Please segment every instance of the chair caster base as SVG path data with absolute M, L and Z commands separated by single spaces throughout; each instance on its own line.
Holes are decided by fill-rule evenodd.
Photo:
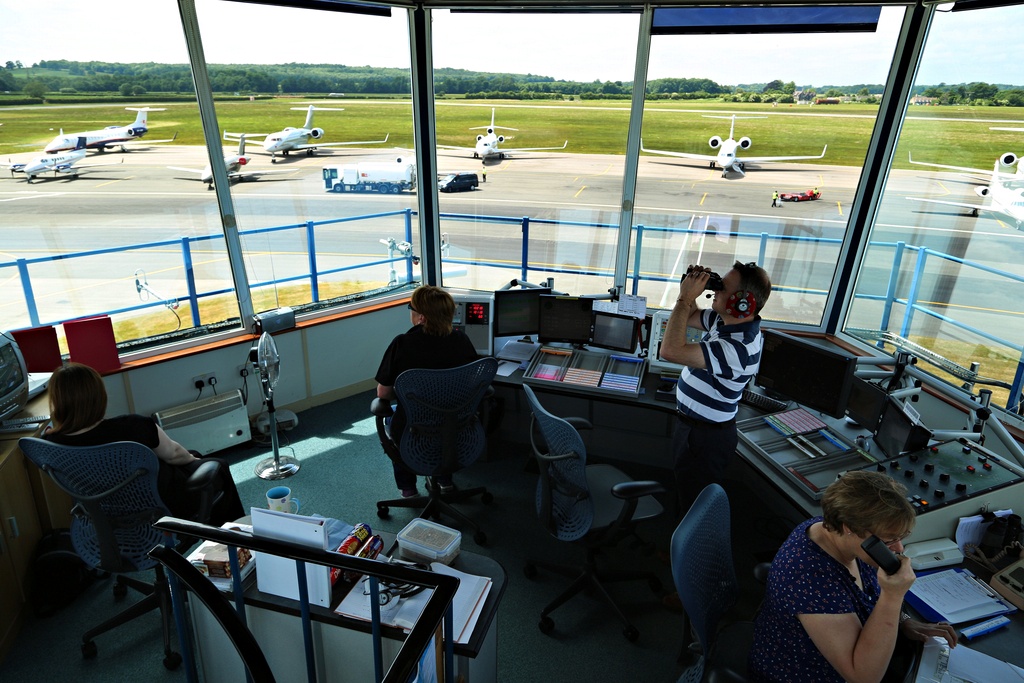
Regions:
M 165 668 L 169 670 L 176 670 L 180 665 L 182 661 L 182 657 L 179 653 L 171 651 L 166 655 L 163 661 Z
M 82 643 L 81 650 L 83 658 L 88 659 L 94 659 L 97 655 L 98 650 L 96 645 L 94 641 L 89 641 Z
M 546 616 L 542 616 L 538 626 L 541 632 L 547 635 L 553 632 L 554 628 L 554 622 L 550 617 Z
M 379 519 L 388 519 L 390 515 L 390 510 L 388 506 L 378 506 L 377 511 L 377 515 Z

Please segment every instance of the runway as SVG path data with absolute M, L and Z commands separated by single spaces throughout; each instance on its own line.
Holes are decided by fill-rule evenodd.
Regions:
M 174 165 L 200 169 L 206 165 L 204 147 L 156 145 L 142 150 L 89 155 L 88 161 L 115 162 L 108 166 L 83 169 L 78 179 L 0 179 L 0 263 L 158 242 L 148 249 L 31 265 L 32 283 L 42 319 L 51 320 L 139 304 L 134 273 L 142 269 L 153 289 L 163 296 L 182 296 L 182 239 L 222 234 L 216 195 L 187 173 L 166 168 Z M 690 259 L 704 255 L 724 262 L 713 265 L 727 268 L 733 257 L 751 261 L 753 239 L 733 240 L 736 234 L 786 236 L 766 255 L 779 290 L 774 318 L 818 324 L 838 259 L 861 169 L 801 164 L 749 164 L 746 176 L 722 178 L 720 171 L 694 161 L 642 156 L 632 223 L 645 227 L 641 270 L 648 275 L 676 277 Z M 529 259 L 537 267 L 612 271 L 621 208 L 624 156 L 578 155 L 542 151 L 487 165 L 487 180 L 474 192 L 439 195 L 443 231 L 451 245 L 449 258 L 496 264 L 518 264 L 523 249 L 521 218 L 530 217 Z M 417 208 L 415 195 L 337 194 L 325 192 L 320 168 L 411 156 L 407 150 L 324 150 L 313 157 L 294 154 L 274 164 L 256 148 L 244 169 L 286 171 L 233 185 L 232 200 L 239 230 L 247 231 Z M 966 217 L 956 209 L 907 201 L 906 196 L 933 196 L 942 191 L 965 197 L 972 192 L 959 175 L 895 170 L 879 212 L 872 242 L 904 241 L 1013 272 L 1024 257 L 1024 234 L 992 219 Z M 387 257 L 381 238 L 405 239 L 403 215 L 316 228 L 316 251 L 321 272 Z M 309 272 L 304 231 L 286 229 L 242 238 L 250 278 L 265 282 Z M 189 243 L 199 291 L 232 286 L 222 238 Z M 17 268 L 0 268 L 0 312 L 8 328 L 28 325 Z M 955 303 L 966 304 L 994 279 L 984 274 L 958 273 L 951 284 L 929 283 L 934 291 L 949 289 Z M 891 267 L 891 249 L 879 249 L 864 259 L 868 290 L 884 289 Z M 557 275 L 559 286 L 574 293 L 599 293 L 612 284 L 609 277 Z M 770 207 L 772 191 L 797 192 L 814 187 L 822 192 L 822 200 Z M 480 160 L 443 154 L 437 159 L 441 171 L 481 171 Z M 484 266 L 456 286 L 494 288 L 495 270 Z M 1011 290 L 986 300 L 994 310 L 1017 311 L 1021 291 Z M 683 240 L 663 228 L 701 229 L 702 239 Z M 667 287 L 650 283 L 643 292 L 657 306 Z M 381 266 L 362 279 L 387 279 L 387 266 Z M 877 325 L 877 312 L 868 305 L 864 325 Z M 821 292 L 812 296 L 785 293 L 786 289 Z M 503 217 L 517 221 L 487 222 L 481 216 Z M 448 214 L 464 214 L 465 219 L 444 218 Z M 517 277 L 514 269 L 499 275 Z

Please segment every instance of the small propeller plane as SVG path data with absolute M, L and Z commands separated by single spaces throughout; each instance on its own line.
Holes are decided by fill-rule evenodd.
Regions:
M 59 154 L 49 154 L 38 157 L 27 162 L 7 163 L 12 175 L 16 173 L 25 173 L 26 183 L 31 183 L 36 176 L 53 171 L 55 177 L 59 174 L 65 174 L 72 178 L 76 178 L 80 169 L 108 165 L 114 165 L 110 162 L 87 164 L 76 166 L 78 162 L 85 158 L 87 151 L 87 138 L 79 137 L 77 143 L 71 151 Z
M 332 147 L 387 143 L 388 133 L 384 140 L 370 141 L 336 142 L 309 142 L 310 137 L 315 141 L 323 138 L 325 134 L 324 128 L 313 127 L 314 111 L 343 111 L 344 109 L 336 108 L 318 107 L 310 105 L 306 108 L 292 106 L 292 110 L 307 111 L 305 123 L 303 127 L 287 127 L 280 131 L 266 134 L 262 133 L 224 133 L 226 139 L 236 140 L 243 136 L 262 145 L 263 149 L 271 155 L 271 163 L 276 163 L 278 151 L 283 156 L 288 156 L 291 151 L 305 150 L 307 156 L 313 156 L 317 149 L 323 147 Z M 253 138 L 262 138 L 262 141 L 254 141 Z
M 915 161 L 909 156 L 910 163 L 914 164 L 975 174 L 991 174 L 988 184 L 974 187 L 975 194 L 979 197 L 989 199 L 988 203 L 961 202 L 917 197 L 907 197 L 913 201 L 945 205 L 970 209 L 970 215 L 976 217 L 981 212 L 992 214 L 1010 220 L 1018 230 L 1024 229 L 1024 165 L 1016 154 L 1008 152 L 1001 155 L 995 162 L 991 172 L 984 169 L 980 169 Z M 1024 129 L 996 129 L 999 130 L 1016 130 L 1024 132 Z
M 496 130 L 504 130 L 517 131 L 517 128 L 501 127 L 495 125 L 495 109 L 492 107 L 492 116 L 490 125 L 470 128 L 470 130 L 485 130 L 486 134 L 477 134 L 475 147 L 467 147 L 443 145 L 436 145 L 440 149 L 446 149 L 460 151 L 469 151 L 473 153 L 473 158 L 479 158 L 485 161 L 489 158 L 505 159 L 510 154 L 522 152 L 565 149 L 567 145 L 567 139 L 561 147 L 546 147 L 503 149 L 499 145 L 505 141 L 505 136 L 497 134 Z
M 730 171 L 737 173 L 741 176 L 745 176 L 745 164 L 750 163 L 789 161 L 823 158 L 827 150 L 827 143 L 820 155 L 810 156 L 747 157 L 741 160 L 737 153 L 741 150 L 745 151 L 751 147 L 753 141 L 748 137 L 741 137 L 738 141 L 734 139 L 735 120 L 743 119 L 768 118 L 766 117 L 749 117 L 733 115 L 727 116 L 703 115 L 707 118 L 731 119 L 729 138 L 724 140 L 717 135 L 710 138 L 708 143 L 711 148 L 718 150 L 717 155 L 711 155 L 657 150 L 645 148 L 641 139 L 641 151 L 654 154 L 705 161 L 709 162 L 710 168 L 719 167 L 722 171 L 722 177 L 725 178 Z
M 240 169 L 251 161 L 251 157 L 246 155 L 246 137 L 243 133 L 238 139 L 239 144 L 237 153 L 225 156 L 224 161 L 229 181 L 243 181 L 251 179 L 255 180 L 262 175 L 290 172 L 285 170 L 242 171 Z M 200 169 L 172 166 L 168 166 L 169 169 L 199 174 L 199 180 L 207 184 L 209 190 L 213 190 L 213 180 L 212 165 L 207 165 L 204 169 Z
M 166 111 L 162 108 L 152 108 L 146 107 L 138 108 L 126 107 L 126 110 L 138 112 L 134 123 L 122 126 L 109 126 L 103 129 L 67 134 L 61 129 L 59 134 L 44 148 L 45 152 L 52 154 L 59 152 L 75 149 L 78 138 L 85 137 L 87 141 L 86 148 L 103 152 L 116 147 L 120 147 L 122 152 L 126 152 L 128 146 L 140 144 L 142 138 L 148 131 L 148 111 Z M 162 140 L 146 140 L 146 144 L 173 142 L 177 134 L 173 138 Z

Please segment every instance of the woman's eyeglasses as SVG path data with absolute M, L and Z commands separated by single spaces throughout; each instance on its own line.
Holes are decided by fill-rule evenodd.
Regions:
M 411 303 L 407 304 L 409 310 L 413 312 L 414 313 L 418 313 L 418 311 L 414 308 L 413 307 Z

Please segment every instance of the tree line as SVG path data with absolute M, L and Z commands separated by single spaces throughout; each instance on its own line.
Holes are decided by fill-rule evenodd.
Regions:
M 153 93 L 194 93 L 194 86 L 188 64 L 137 63 L 112 63 L 96 61 L 43 60 L 26 69 L 19 60 L 8 60 L 0 73 L 0 89 L 43 99 L 47 93 L 118 93 L 127 97 Z M 316 64 L 292 63 L 273 65 L 208 65 L 212 90 L 221 93 L 258 94 L 344 93 L 348 95 L 411 95 L 410 75 L 405 69 Z M 567 97 L 614 99 L 631 97 L 632 81 L 570 81 L 530 74 L 484 73 L 448 68 L 433 72 L 436 96 L 462 96 L 474 98 L 547 99 Z M 811 87 L 777 79 L 765 84 L 724 85 L 707 78 L 662 78 L 648 81 L 646 96 L 650 99 L 722 99 L 728 101 L 790 103 L 824 97 L 877 102 L 884 90 L 881 84 Z M 918 86 L 914 92 L 934 99 L 935 104 L 963 104 L 1024 106 L 1024 88 L 983 83 L 954 85 Z

